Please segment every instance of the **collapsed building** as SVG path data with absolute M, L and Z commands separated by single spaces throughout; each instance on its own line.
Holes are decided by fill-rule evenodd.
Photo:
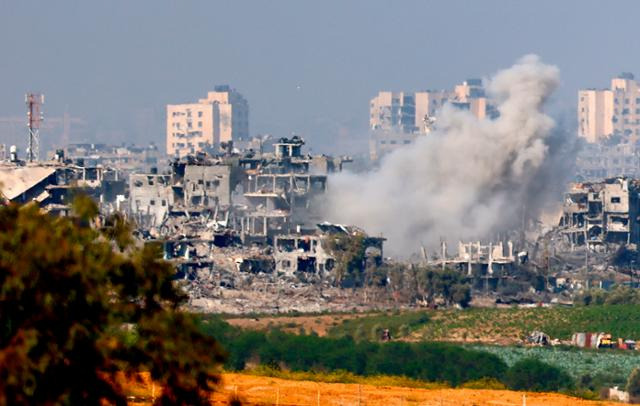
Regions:
M 607 243 L 637 244 L 640 234 L 638 219 L 639 209 L 638 197 L 640 181 L 623 178 L 611 178 L 600 182 L 575 183 L 571 185 L 570 191 L 566 193 L 563 208 L 563 213 L 560 223 L 560 230 L 572 245 L 585 245 L 592 249 L 598 250 L 605 249 Z
M 316 200 L 327 191 L 327 174 L 340 171 L 349 158 L 335 158 L 323 155 L 313 156 L 303 153 L 304 139 L 295 137 L 279 139 L 274 145 L 275 153 L 259 153 L 251 150 L 240 153 L 230 149 L 221 154 L 213 156 L 202 154 L 175 159 L 166 173 L 159 173 L 155 169 L 148 173 L 131 175 L 129 182 L 129 214 L 147 238 L 162 238 L 166 244 L 165 257 L 180 262 L 182 267 L 207 267 L 212 252 L 225 247 L 245 247 L 258 246 L 275 248 L 275 255 L 269 254 L 270 262 L 257 254 L 232 252 L 237 270 L 253 272 L 259 270 L 270 272 L 274 269 L 287 275 L 292 275 L 296 272 L 319 272 L 332 270 L 335 259 L 322 248 L 321 240 L 335 231 L 320 225 L 313 227 L 321 221 Z M 371 244 L 379 247 L 379 257 L 382 258 L 382 239 L 370 239 Z
M 8 162 L 0 162 L 0 194 L 6 201 L 22 204 L 33 202 L 37 204 L 45 211 L 55 215 L 67 215 L 71 208 L 71 203 L 76 193 L 80 192 L 93 198 L 97 203 L 102 214 L 107 214 L 125 210 L 126 190 L 126 183 L 118 169 L 100 166 L 89 166 L 82 162 L 73 162 L 64 158 L 63 152 L 59 151 L 54 160 L 36 163 L 26 163 L 15 158 Z
M 342 165 L 350 159 L 324 156 L 309 156 L 302 153 L 303 139 L 296 136 L 290 139 L 283 138 L 275 145 L 276 150 L 274 154 L 257 153 L 253 151 L 242 153 L 228 153 L 211 157 L 201 154 L 172 161 L 170 173 L 159 174 L 155 169 L 149 173 L 130 175 L 130 214 L 140 227 L 148 229 L 155 236 L 175 234 L 185 224 L 185 220 L 201 219 L 203 231 L 212 220 L 214 228 L 232 230 L 244 244 L 256 243 L 266 245 L 272 244 L 275 236 L 291 232 L 301 225 L 309 225 L 319 220 L 314 204 L 315 198 L 326 192 L 328 174 L 342 169 Z
M 513 243 L 508 240 L 505 245 L 502 241 L 495 243 L 491 243 L 484 245 L 479 241 L 475 242 L 465 242 L 459 241 L 457 255 L 453 256 L 448 255 L 446 242 L 442 242 L 442 250 L 441 257 L 430 262 L 431 264 L 445 268 L 450 267 L 466 274 L 473 282 L 475 288 L 495 289 L 500 281 L 510 277 L 517 261 L 521 263 L 526 262 L 526 252 L 518 253 L 517 259 L 514 254 Z
M 299 230 L 295 233 L 277 236 L 274 242 L 274 255 L 276 271 L 291 276 L 297 272 L 320 274 L 328 273 L 334 269 L 336 262 L 335 255 L 329 247 L 328 240 L 338 235 L 348 236 L 358 234 L 365 235 L 363 240 L 364 250 L 364 262 L 363 267 L 378 266 L 382 263 L 383 255 L 383 243 L 385 239 L 381 237 L 368 236 L 361 230 L 355 227 L 324 222 L 316 225 L 314 230 Z

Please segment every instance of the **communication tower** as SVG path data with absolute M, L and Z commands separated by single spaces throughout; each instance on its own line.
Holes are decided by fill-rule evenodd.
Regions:
M 27 158 L 28 162 L 39 161 L 39 154 L 40 134 L 39 136 L 40 125 L 43 119 L 41 107 L 44 102 L 44 95 L 37 93 L 27 93 L 25 96 L 25 102 L 27 106 L 28 130 L 28 137 Z

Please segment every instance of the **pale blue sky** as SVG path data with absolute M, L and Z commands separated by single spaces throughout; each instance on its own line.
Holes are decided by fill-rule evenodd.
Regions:
M 23 97 L 26 90 L 41 90 L 47 95 L 46 115 L 58 116 L 67 108 L 70 113 L 90 121 L 90 132 L 82 137 L 100 136 L 105 141 L 164 142 L 164 104 L 196 100 L 215 84 L 231 84 L 248 98 L 251 110 L 251 132 L 287 135 L 294 131 L 311 140 L 315 151 L 330 150 L 366 135 L 369 99 L 379 90 L 449 88 L 468 77 L 489 75 L 527 53 L 535 53 L 560 67 L 563 82 L 554 102 L 554 109 L 573 118 L 577 90 L 582 87 L 605 87 L 612 75 L 624 70 L 640 74 L 639 29 L 640 1 L 470 1 L 337 0 L 331 1 L 142 1 L 48 1 L 0 0 L 0 117 L 24 114 Z M 144 129 L 137 123 L 143 115 L 152 127 Z

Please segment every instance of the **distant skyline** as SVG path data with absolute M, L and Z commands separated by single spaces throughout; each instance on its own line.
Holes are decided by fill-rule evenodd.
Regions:
M 250 101 L 250 134 L 267 133 L 286 137 L 294 131 L 309 140 L 314 152 L 326 152 L 361 147 L 367 135 L 368 101 L 380 90 L 410 90 L 451 88 L 468 77 L 487 77 L 528 53 L 538 53 L 544 61 L 559 66 L 562 83 L 551 106 L 568 123 L 574 124 L 578 88 L 607 87 L 611 77 L 625 70 L 640 75 L 640 56 L 632 47 L 638 37 L 636 19 L 640 12 L 640 3 L 632 1 L 438 1 L 242 1 L 122 1 L 94 2 L 72 1 L 40 2 L 0 0 L 0 117 L 24 115 L 24 92 L 40 91 L 46 94 L 45 116 L 61 116 L 65 111 L 88 122 L 86 136 L 97 142 L 128 142 L 164 144 L 165 104 L 184 102 L 202 97 L 217 84 L 230 84 Z

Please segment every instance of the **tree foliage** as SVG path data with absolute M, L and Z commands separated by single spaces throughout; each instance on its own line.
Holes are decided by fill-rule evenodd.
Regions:
M 427 267 L 417 269 L 417 279 L 421 294 L 428 303 L 434 303 L 436 298 L 441 298 L 446 305 L 458 304 L 463 307 L 467 307 L 471 299 L 471 288 L 465 276 L 459 272 L 448 269 L 441 270 Z
M 446 382 L 453 385 L 485 377 L 498 379 L 503 376 L 507 368 L 505 363 L 498 357 L 484 352 L 466 349 L 459 346 L 443 343 L 419 343 L 391 342 L 385 343 L 362 341 L 355 341 L 352 337 L 331 338 L 308 335 L 293 335 L 276 330 L 268 332 L 244 331 L 230 326 L 224 322 L 210 316 L 203 326 L 204 331 L 210 331 L 220 339 L 222 344 L 229 352 L 226 368 L 234 370 L 243 370 L 248 363 L 257 363 L 275 368 L 284 368 L 294 371 L 331 371 L 342 370 L 365 376 L 378 375 L 399 375 L 434 382 Z
M 327 248 L 335 258 L 336 262 L 334 272 L 336 281 L 340 284 L 350 286 L 362 286 L 365 278 L 365 235 L 361 233 L 353 234 L 337 234 L 333 235 L 327 239 Z
M 626 391 L 629 392 L 630 397 L 636 398 L 640 397 L 640 368 L 635 368 L 631 373 L 628 378 L 626 387 Z
M 126 222 L 120 217 L 112 217 L 103 222 L 97 222 L 95 205 L 87 197 L 78 197 L 74 205 L 74 216 L 67 218 L 52 218 L 34 205 L 19 207 L 11 205 L 0 209 L 0 404 L 126 404 L 125 395 L 115 376 L 123 371 L 131 379 L 146 370 L 163 388 L 159 401 L 163 404 L 208 404 L 208 397 L 217 379 L 217 367 L 223 360 L 217 341 L 201 333 L 193 316 L 176 311 L 185 298 L 172 284 L 173 270 L 170 264 L 160 260 L 160 247 L 152 243 L 139 247 L 133 245 Z
M 571 377 L 562 370 L 556 367 L 533 358 L 525 358 L 515 363 L 507 372 L 505 378 L 508 387 L 518 390 L 541 391 L 558 391 L 561 389 L 573 388 L 574 383 Z
M 640 304 L 640 292 L 636 289 L 626 286 L 617 286 L 613 289 L 608 291 L 600 288 L 589 289 L 576 296 L 574 300 L 576 304 L 587 306 L 596 305 L 611 305 L 634 304 Z

